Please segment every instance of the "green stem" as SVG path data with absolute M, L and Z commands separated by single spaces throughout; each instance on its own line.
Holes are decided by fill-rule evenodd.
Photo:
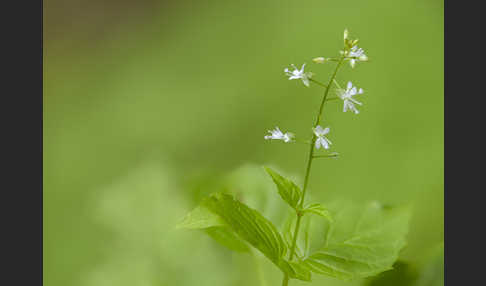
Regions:
M 316 140 L 316 136 L 313 132 L 307 163 L 304 181 L 302 197 L 300 201 L 300 209 L 302 209 L 304 202 L 305 196 L 307 189 L 309 178 L 311 168 L 314 157 L 314 145 Z M 314 128 L 319 125 L 322 117 L 323 110 L 330 88 L 334 80 L 339 69 L 345 58 L 343 55 L 339 60 L 339 61 L 326 87 L 324 95 L 320 105 L 319 112 L 316 120 L 314 124 Z M 297 220 L 295 228 L 294 233 L 292 244 L 290 252 L 289 261 L 293 259 L 294 254 L 301 221 L 302 215 L 298 210 L 297 212 Z M 289 278 L 287 274 L 285 274 L 282 282 L 282 286 L 287 286 L 288 284 Z
M 326 88 L 327 86 L 324 84 L 318 81 L 311 78 L 309 78 L 309 80 L 321 86 Z

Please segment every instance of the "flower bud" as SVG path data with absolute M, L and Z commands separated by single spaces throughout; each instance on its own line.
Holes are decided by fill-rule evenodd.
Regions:
M 323 63 L 327 60 L 323 57 L 317 57 L 313 59 L 313 62 L 322 64 Z

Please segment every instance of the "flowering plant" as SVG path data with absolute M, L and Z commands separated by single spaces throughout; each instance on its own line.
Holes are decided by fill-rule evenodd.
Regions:
M 312 82 L 324 88 L 324 94 L 312 130 L 310 141 L 305 141 L 309 146 L 306 169 L 302 188 L 292 181 L 271 168 L 264 168 L 274 183 L 280 196 L 292 211 L 280 230 L 273 223 L 257 210 L 250 207 L 231 194 L 231 188 L 213 193 L 185 217 L 178 227 L 189 229 L 203 229 L 215 240 L 232 250 L 239 252 L 251 252 L 256 249 L 280 269 L 283 274 L 282 286 L 288 285 L 290 278 L 310 282 L 313 274 L 325 275 L 345 280 L 373 276 L 390 269 L 398 257 L 400 250 L 404 247 L 410 213 L 407 207 L 389 207 L 374 201 L 363 205 L 339 202 L 324 205 L 316 202 L 304 204 L 313 161 L 319 158 L 336 158 L 338 154 L 334 152 L 329 152 L 333 143 L 329 140 L 330 130 L 328 124 L 321 126 L 325 104 L 331 100 L 339 99 L 343 100 L 343 112 L 349 110 L 357 114 L 359 113 L 355 105 L 363 105 L 353 97 L 363 94 L 363 89 L 354 86 L 349 80 L 345 89 L 341 88 L 336 78 L 338 72 L 344 62 L 349 61 L 351 68 L 355 67 L 356 63 L 369 61 L 363 50 L 357 47 L 358 40 L 349 39 L 348 30 L 344 30 L 344 47 L 337 58 L 316 57 L 312 61 L 319 64 L 337 62 L 333 73 L 325 85 L 314 78 L 314 74 L 305 70 L 305 63 L 299 69 L 294 65 L 283 70 L 289 80 L 301 80 L 307 88 Z M 297 143 L 296 135 L 289 132 L 284 133 L 277 127 L 263 137 L 267 140 L 281 140 L 285 143 Z M 330 91 L 335 86 L 337 97 L 328 98 Z

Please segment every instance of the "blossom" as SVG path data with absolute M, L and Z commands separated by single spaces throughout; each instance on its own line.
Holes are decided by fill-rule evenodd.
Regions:
M 368 57 L 364 54 L 364 50 L 362 48 L 358 48 L 355 44 L 349 51 L 348 56 L 350 59 L 350 64 L 353 69 L 357 61 L 367 61 L 368 59 Z
M 360 113 L 359 112 L 356 108 L 354 104 L 362 105 L 363 104 L 359 102 L 353 98 L 354 95 L 363 93 L 363 89 L 361 87 L 358 91 L 356 87 L 353 87 L 352 83 L 350 81 L 347 83 L 347 87 L 346 90 L 340 89 L 338 89 L 338 97 L 340 97 L 344 102 L 343 108 L 343 112 L 346 112 L 348 109 L 352 111 L 356 114 Z
M 329 145 L 332 144 L 331 141 L 324 136 L 325 135 L 329 133 L 330 129 L 331 128 L 327 127 L 324 129 L 319 125 L 314 128 L 314 133 L 317 137 L 317 138 L 315 142 L 315 146 L 318 150 L 321 146 L 325 149 L 329 149 Z
M 284 134 L 277 126 L 275 129 L 276 130 L 271 130 L 267 131 L 272 135 L 268 135 L 264 136 L 264 139 L 267 139 L 282 140 L 287 143 L 288 142 L 290 142 L 294 136 L 292 133 L 288 132 Z
M 289 80 L 298 79 L 302 79 L 303 82 L 308 88 L 309 84 L 309 80 L 312 76 L 312 73 L 308 72 L 304 72 L 305 63 L 304 63 L 301 68 L 300 70 L 292 64 L 291 67 L 295 70 L 291 71 L 287 68 L 284 69 L 284 71 L 289 78 Z

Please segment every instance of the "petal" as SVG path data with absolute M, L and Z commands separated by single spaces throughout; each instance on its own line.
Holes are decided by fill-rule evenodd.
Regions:
M 320 148 L 321 143 L 320 142 L 321 138 L 318 138 L 315 142 L 315 148 L 318 149 Z
M 322 135 L 323 134 L 324 135 L 329 133 L 330 129 L 329 127 L 326 127 L 323 131 Z
M 318 136 L 322 135 L 324 130 L 323 129 L 320 125 L 316 126 L 314 129 L 314 133 Z
M 352 83 L 349 81 L 348 80 L 347 86 L 347 90 L 351 89 L 352 87 Z
M 348 108 L 348 104 L 349 104 L 347 100 L 345 100 L 343 106 L 343 112 L 346 112 Z
M 329 145 L 327 141 L 323 138 L 322 137 L 321 144 L 322 145 L 324 149 L 329 149 Z
M 364 92 L 362 88 L 360 88 L 358 92 L 358 94 L 362 94 Z

